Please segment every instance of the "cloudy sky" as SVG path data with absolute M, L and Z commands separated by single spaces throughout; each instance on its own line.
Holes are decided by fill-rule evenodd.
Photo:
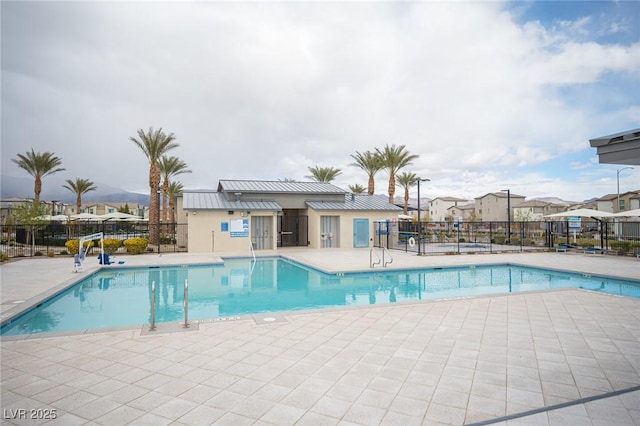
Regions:
M 600 165 L 588 139 L 640 127 L 640 2 L 596 2 L 391 2 L 1 2 L 2 76 L 2 174 L 26 176 L 10 159 L 29 150 L 51 151 L 62 158 L 66 171 L 57 175 L 65 179 L 84 178 L 132 191 L 147 192 L 148 163 L 143 153 L 128 139 L 140 129 L 160 128 L 173 133 L 180 146 L 169 153 L 185 161 L 194 173 L 177 176 L 187 189 L 216 188 L 219 179 L 305 179 L 309 166 L 338 167 L 344 172 L 333 182 L 346 189 L 348 184 L 366 184 L 366 174 L 351 165 L 353 153 L 396 143 L 421 156 L 407 170 L 432 181 L 421 186 L 421 195 L 471 198 L 506 189 L 529 198 L 557 196 L 567 200 L 581 200 L 616 192 L 616 165 Z M 620 173 L 620 192 L 640 189 L 640 167 Z M 378 174 L 376 193 L 386 194 L 387 174 Z

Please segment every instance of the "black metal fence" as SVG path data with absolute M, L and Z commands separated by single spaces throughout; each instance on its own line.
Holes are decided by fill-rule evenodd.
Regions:
M 68 255 L 69 253 L 65 243 L 70 240 L 78 239 L 84 236 L 102 232 L 105 239 L 115 239 L 123 241 L 132 238 L 140 237 L 149 239 L 149 224 L 145 222 L 82 222 L 73 224 L 53 223 L 45 225 L 0 225 L 0 255 L 11 258 L 19 257 Z M 147 251 L 166 253 L 171 252 L 187 252 L 187 224 L 161 224 L 160 245 L 148 245 Z M 122 245 L 114 253 L 126 253 L 126 248 Z
M 573 228 L 573 223 L 566 221 L 540 222 L 472 222 L 460 223 L 440 222 L 378 221 L 374 224 L 375 237 L 374 246 L 425 254 L 495 253 L 500 252 L 547 250 L 563 247 L 578 250 L 589 248 L 601 248 L 607 252 L 623 255 L 637 255 L 640 251 L 640 222 L 607 222 L 588 219 L 581 221 L 579 228 Z

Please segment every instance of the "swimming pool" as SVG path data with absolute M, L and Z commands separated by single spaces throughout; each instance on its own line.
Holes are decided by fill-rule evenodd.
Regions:
M 36 308 L 3 325 L 0 334 L 5 335 L 57 332 L 148 324 L 150 320 L 151 283 L 156 282 L 156 322 L 181 322 L 184 317 L 183 303 L 184 285 L 188 280 L 189 294 L 189 317 L 190 321 L 212 319 L 259 313 L 391 303 L 457 297 L 464 297 L 523 291 L 574 287 L 640 298 L 640 281 L 624 280 L 510 265 L 497 265 L 401 270 L 379 270 L 339 274 L 327 274 L 301 264 L 279 257 L 257 259 L 226 259 L 224 264 L 134 268 L 103 269 L 79 282 Z

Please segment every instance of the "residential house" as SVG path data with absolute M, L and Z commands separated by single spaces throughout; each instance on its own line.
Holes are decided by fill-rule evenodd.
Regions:
M 475 207 L 475 203 L 467 203 L 469 204 L 451 206 L 447 210 L 449 217 L 456 218 L 461 218 L 465 222 L 472 222 L 476 220 Z
M 315 248 L 369 248 L 373 245 L 374 222 L 380 220 L 396 220 L 402 209 L 377 196 L 351 194 L 330 183 L 244 180 L 220 180 L 217 191 L 186 191 L 178 197 L 177 204 L 178 223 L 188 223 L 188 241 L 180 243 L 187 246 L 189 252 L 247 252 L 251 250 L 276 250 L 281 247 L 300 246 Z
M 430 201 L 429 208 L 430 221 L 443 222 L 452 217 L 449 213 L 448 208 L 466 204 L 470 201 L 459 198 L 453 197 L 437 197 Z
M 513 212 L 513 207 L 525 201 L 525 196 L 515 194 L 506 192 L 498 192 L 494 193 L 489 193 L 475 199 L 475 208 L 478 219 L 482 221 L 505 221 L 509 220 L 508 209 L 509 205 L 511 209 L 510 216 L 512 221 L 514 217 Z
M 7 219 L 12 216 L 16 209 L 28 203 L 33 203 L 33 199 L 13 198 L 8 198 L 0 200 L 0 224 L 5 224 Z
M 617 193 L 613 205 L 614 213 L 622 212 L 639 208 L 640 202 L 640 190 L 636 190 L 619 194 L 619 199 Z
M 608 194 L 601 197 L 595 200 L 596 206 L 596 210 L 612 213 L 616 211 L 615 207 L 617 196 L 617 194 Z
M 126 207 L 128 208 L 130 214 L 143 218 L 148 218 L 148 207 L 143 205 L 130 203 L 108 202 L 88 202 L 81 205 L 80 212 L 76 211 L 76 204 L 70 204 L 65 206 L 64 214 L 69 216 L 81 213 L 88 213 L 98 215 L 100 215 L 117 212 Z
M 540 200 L 529 200 L 518 204 L 513 207 L 513 213 L 512 220 L 517 221 L 545 221 L 544 216 L 562 212 L 568 208 L 565 205 L 548 202 Z

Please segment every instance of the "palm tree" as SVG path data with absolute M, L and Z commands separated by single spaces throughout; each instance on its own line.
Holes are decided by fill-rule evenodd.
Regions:
M 316 166 L 312 167 L 307 167 L 311 175 L 305 176 L 317 182 L 328 183 L 335 179 L 338 175 L 342 173 L 340 169 L 335 168 L 331 167 L 323 167 Z
M 418 180 L 419 179 L 415 173 L 403 172 L 402 174 L 398 175 L 397 180 L 397 184 L 403 188 L 404 188 L 404 199 L 403 214 L 407 216 L 408 209 L 409 193 L 409 189 L 417 184 Z
M 170 223 L 174 224 L 176 223 L 175 212 L 175 198 L 184 190 L 182 183 L 178 182 L 171 182 L 168 188 L 169 210 L 169 219 Z
M 357 194 L 362 194 L 365 192 L 366 188 L 363 186 L 357 183 L 356 184 L 350 185 L 348 185 L 348 188 L 352 193 Z
M 356 154 L 351 154 L 351 157 L 356 161 L 350 165 L 359 167 L 368 174 L 368 194 L 373 195 L 375 191 L 375 180 L 374 178 L 376 173 L 383 168 L 382 160 L 377 152 L 373 153 L 370 151 L 366 151 L 363 153 L 356 151 Z
M 186 163 L 176 157 L 172 156 L 170 157 L 165 155 L 161 157 L 159 164 L 163 180 L 162 195 L 163 193 L 162 204 L 162 220 L 165 224 L 167 221 L 167 211 L 170 201 L 169 196 L 170 178 L 177 175 L 187 173 L 191 173 L 191 170 L 187 169 Z
M 62 160 L 51 152 L 35 153 L 32 147 L 31 152 L 26 152 L 26 155 L 17 154 L 18 159 L 12 159 L 13 162 L 26 171 L 35 179 L 34 186 L 34 197 L 33 204 L 34 210 L 39 206 L 40 196 L 42 189 L 42 178 L 60 171 L 64 171 L 65 169 L 61 167 Z
M 88 192 L 93 191 L 97 189 L 93 182 L 87 179 L 76 178 L 75 181 L 68 179 L 63 187 L 74 193 L 76 196 L 76 213 L 80 213 L 81 206 L 82 202 L 82 196 Z
M 376 152 L 380 155 L 383 164 L 383 168 L 388 172 L 389 176 L 388 190 L 389 198 L 389 203 L 393 203 L 395 192 L 395 175 L 400 169 L 408 165 L 411 165 L 413 160 L 419 157 L 419 155 L 411 154 L 406 150 L 405 145 L 401 145 L 397 147 L 394 143 L 392 146 L 386 145 L 383 150 L 376 148 Z
M 146 134 L 142 129 L 137 130 L 138 138 L 130 137 L 130 140 L 141 149 L 149 161 L 149 188 L 150 192 L 149 203 L 149 239 L 151 244 L 159 244 L 158 238 L 159 210 L 160 205 L 159 194 L 159 188 L 161 177 L 160 164 L 159 166 L 160 158 L 170 150 L 180 145 L 174 142 L 175 138 L 174 133 L 166 134 L 161 129 L 154 130 L 151 126 Z

